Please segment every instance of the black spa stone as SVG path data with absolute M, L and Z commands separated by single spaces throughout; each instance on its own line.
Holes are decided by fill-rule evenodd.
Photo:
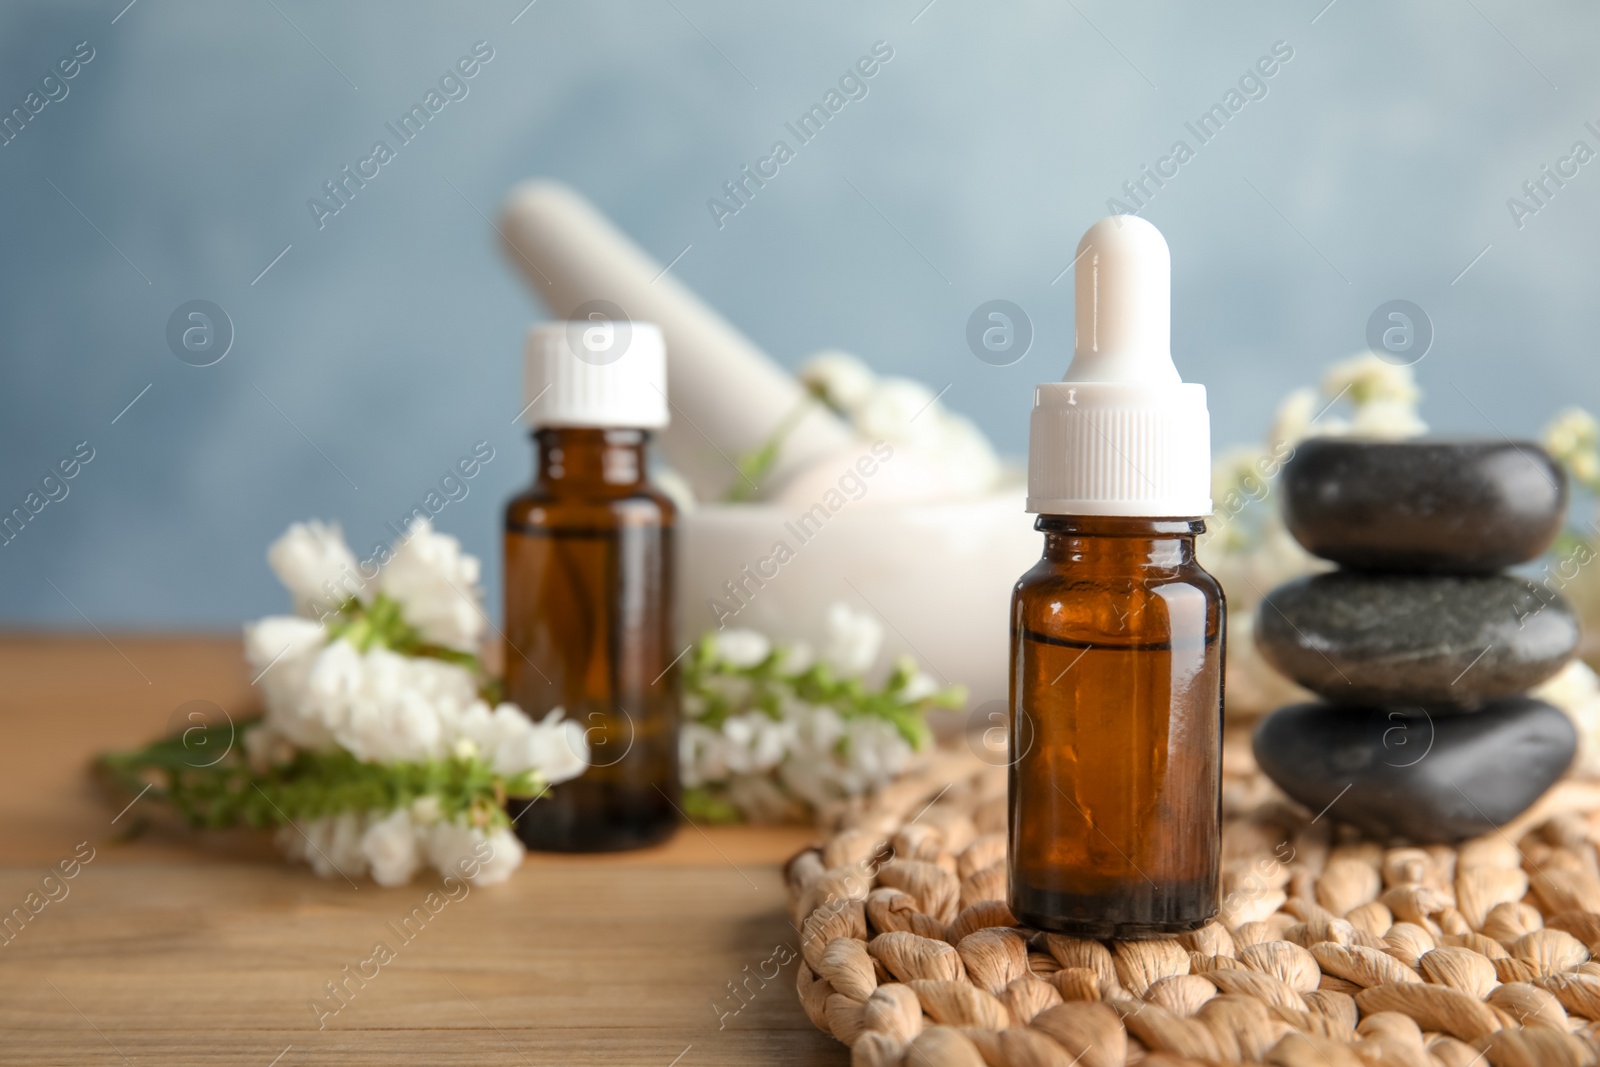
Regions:
M 1561 527 L 1568 490 L 1562 468 L 1537 443 L 1502 441 L 1432 441 L 1382 442 L 1316 437 L 1298 444 L 1281 477 L 1282 511 L 1288 530 L 1309 552 L 1348 567 L 1372 570 L 1488 573 L 1536 558 L 1550 546 Z
M 1488 832 L 1522 813 L 1564 774 L 1575 754 L 1578 736 L 1570 720 L 1558 708 L 1525 696 L 1496 701 L 1469 715 L 1433 716 L 1380 709 L 1356 709 L 1319 704 L 1292 705 L 1270 714 L 1257 728 L 1252 744 L 1259 766 L 1281 789 L 1316 814 L 1354 825 L 1381 839 L 1400 837 L 1419 844 L 1455 842 Z
M 1523 692 L 1555 674 L 1574 654 L 1580 638 L 1579 624 L 1568 602 L 1547 585 L 1508 575 L 1401 575 L 1339 571 L 1297 579 L 1270 592 L 1258 608 L 1255 633 L 1259 649 L 1274 668 L 1331 702 L 1360 705 L 1418 705 L 1432 709 L 1471 708 L 1492 699 Z

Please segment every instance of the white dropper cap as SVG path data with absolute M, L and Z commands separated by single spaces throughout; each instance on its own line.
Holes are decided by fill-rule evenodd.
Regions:
M 533 428 L 566 427 L 661 429 L 670 423 L 666 391 L 666 356 L 662 331 L 653 323 L 596 319 L 540 323 L 527 330 L 524 353 L 524 421 Z
M 1170 352 L 1170 254 L 1164 238 L 1152 224 L 1136 216 L 1118 215 L 1099 220 L 1081 238 L 1076 259 L 1075 353 L 1063 382 L 1038 385 L 1031 419 L 1028 511 L 1043 514 L 1143 517 L 1197 517 L 1211 514 L 1209 417 L 1204 386 L 1181 381 Z

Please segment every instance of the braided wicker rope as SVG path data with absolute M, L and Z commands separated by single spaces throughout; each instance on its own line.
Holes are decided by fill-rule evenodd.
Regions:
M 1172 940 L 1103 943 L 1041 933 L 1017 925 L 1005 902 L 1005 773 L 961 752 L 940 751 L 922 768 L 836 818 L 827 843 L 796 855 L 786 869 L 793 917 L 802 937 L 797 992 L 812 1023 L 852 1048 L 852 1063 L 864 1067 L 1119 1067 L 1123 1064 L 1267 1063 L 1290 1067 L 1600 1065 L 1600 786 L 1564 781 L 1513 825 L 1458 847 L 1383 847 L 1291 805 L 1255 771 L 1244 736 L 1230 734 L 1225 761 L 1223 907 L 1217 923 Z

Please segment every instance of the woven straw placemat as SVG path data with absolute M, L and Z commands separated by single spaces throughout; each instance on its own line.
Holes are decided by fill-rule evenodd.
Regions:
M 938 751 L 927 765 L 850 810 L 836 813 L 827 843 L 796 855 L 786 869 L 793 919 L 802 936 L 797 992 L 812 1023 L 852 1048 L 853 1065 L 921 1067 L 1118 1067 L 1123 1064 L 1266 1063 L 1292 1067 L 1600 1065 L 1600 785 L 1564 781 L 1514 824 L 1458 847 L 1385 847 L 1291 804 L 1255 771 L 1244 735 L 1230 733 L 1225 761 L 1223 907 L 1217 923 L 1173 940 L 1104 943 L 1042 933 L 1018 925 L 1005 903 L 1006 772 L 962 751 Z

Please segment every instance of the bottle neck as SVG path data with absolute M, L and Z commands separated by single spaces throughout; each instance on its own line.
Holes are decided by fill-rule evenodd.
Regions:
M 1181 567 L 1195 562 L 1195 537 L 1206 530 L 1203 519 L 1040 515 L 1034 526 L 1045 534 L 1044 560 L 1061 563 L 1105 563 L 1136 567 Z
M 647 431 L 636 429 L 549 427 L 533 431 L 537 455 L 535 487 L 549 496 L 589 495 L 624 495 L 647 485 L 647 449 L 650 436 Z

